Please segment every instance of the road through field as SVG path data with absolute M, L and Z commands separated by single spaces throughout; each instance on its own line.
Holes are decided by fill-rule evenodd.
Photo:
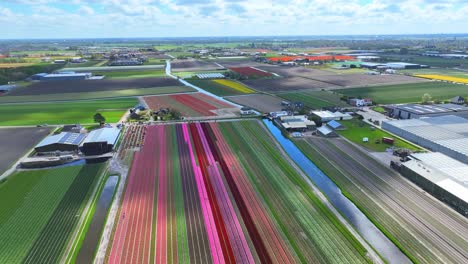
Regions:
M 440 202 L 427 195 L 393 171 L 383 166 L 359 149 L 342 139 L 324 139 L 315 138 L 306 140 L 308 144 L 340 170 L 359 188 L 360 193 L 354 192 L 352 196 L 360 195 L 368 198 L 368 202 L 375 203 L 387 217 L 381 224 L 387 228 L 396 238 L 422 262 L 459 263 L 466 263 L 468 259 L 468 221 L 460 215 Z M 410 242 L 404 239 L 411 239 Z M 370 212 L 374 214 L 378 212 Z

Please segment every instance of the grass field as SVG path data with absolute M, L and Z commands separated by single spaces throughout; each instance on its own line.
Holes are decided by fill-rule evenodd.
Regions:
M 242 84 L 238 82 L 223 79 L 209 80 L 200 80 L 194 79 L 189 81 L 191 83 L 198 87 L 199 87 L 209 92 L 219 96 L 241 95 L 242 94 L 254 93 L 255 91 Z
M 102 167 L 100 164 L 73 166 L 55 169 L 26 171 L 17 173 L 9 177 L 5 183 L 0 184 L 0 200 L 5 202 L 0 203 L 0 259 L 0 263 L 58 263 L 70 238 L 82 212 L 93 187 L 96 183 Z
M 420 102 L 422 97 L 425 93 L 429 93 L 433 99 L 446 100 L 456 96 L 468 96 L 468 86 L 459 84 L 455 84 L 433 81 L 435 82 L 429 82 L 409 84 L 390 85 L 369 87 L 354 88 L 337 90 L 336 91 L 347 96 L 362 97 L 370 97 L 375 103 L 382 104 L 401 103 Z
M 117 122 L 129 108 L 135 106 L 138 102 L 136 98 L 125 98 L 121 99 L 98 100 L 55 103 L 37 103 L 0 105 L 0 126 L 12 126 L 45 124 L 74 124 L 79 123 L 83 124 L 90 123 L 94 123 L 93 116 L 96 112 L 100 112 L 106 119 L 106 122 Z
M 351 119 L 353 120 L 339 121 L 347 128 L 345 130 L 338 131 L 338 133 L 346 138 L 351 141 L 368 149 L 372 151 L 378 151 L 383 152 L 388 148 L 392 146 L 381 142 L 383 137 L 387 137 L 394 138 L 395 142 L 393 146 L 397 148 L 404 148 L 412 150 L 419 150 L 421 149 L 411 144 L 396 138 L 390 134 L 380 129 L 376 128 L 372 131 L 369 124 L 365 123 L 360 127 L 361 121 L 355 119 Z M 364 137 L 368 138 L 370 142 L 363 142 Z M 381 140 L 379 144 L 375 143 L 376 140 Z
M 335 106 L 343 106 L 341 107 L 349 106 L 345 102 L 340 100 L 340 96 L 331 92 L 327 91 L 297 91 L 299 92 L 284 93 L 276 94 L 279 96 L 289 101 L 294 102 L 302 102 L 308 107 L 315 109 L 319 109 L 324 107 Z
M 165 77 L 166 75 L 165 70 L 128 70 L 124 71 L 96 71 L 92 73 L 95 75 L 105 75 L 106 80 L 107 79 L 122 79 L 139 78 L 160 77 Z
M 130 89 L 107 91 L 88 92 L 76 93 L 51 94 L 45 95 L 35 95 L 13 96 L 4 96 L 0 97 L 0 103 L 14 103 L 37 102 L 64 101 L 65 100 L 78 100 L 101 99 L 107 99 L 121 97 L 129 97 L 151 95 L 167 94 L 171 94 L 187 92 L 195 92 L 196 90 L 190 87 L 186 86 L 171 86 L 169 87 L 143 88 L 139 89 Z

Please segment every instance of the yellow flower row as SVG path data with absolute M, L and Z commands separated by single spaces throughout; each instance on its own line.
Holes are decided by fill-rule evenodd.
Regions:
M 214 81 L 214 82 L 228 87 L 236 90 L 242 93 L 254 93 L 255 91 L 238 82 L 233 81 L 225 79 L 217 79 L 212 81 Z
M 459 83 L 463 83 L 468 84 L 468 78 L 450 77 L 452 76 L 439 75 L 421 74 L 417 74 L 416 77 L 439 80 L 447 81 Z

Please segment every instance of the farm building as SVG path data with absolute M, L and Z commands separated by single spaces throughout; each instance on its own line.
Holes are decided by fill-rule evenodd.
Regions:
M 422 153 L 412 154 L 409 161 L 402 163 L 400 170 L 401 174 L 431 194 L 435 197 L 449 205 L 464 215 L 468 217 L 468 165 L 462 163 L 438 152 L 433 153 Z
M 409 104 L 404 104 L 402 105 L 395 105 L 385 107 L 389 110 L 389 115 L 396 118 L 401 119 L 415 119 L 423 117 L 429 117 L 447 115 L 455 115 L 464 117 L 468 118 L 468 107 L 463 106 L 454 104 L 439 104 L 431 105 Z
M 99 155 L 110 152 L 112 151 L 119 137 L 120 133 L 120 129 L 114 128 L 102 128 L 95 130 L 91 131 L 81 145 L 80 149 L 86 156 L 93 155 Z
M 278 111 L 274 112 L 270 112 L 269 115 L 273 118 L 275 118 L 289 115 L 290 114 L 286 111 Z
M 304 115 L 299 115 L 295 116 L 282 116 L 280 117 L 281 125 L 288 131 L 303 132 L 307 130 L 313 129 L 317 126 L 316 125 L 314 121 L 308 120 L 308 117 Z
M 248 107 L 242 107 L 240 110 L 240 114 L 243 115 L 250 115 L 255 114 L 255 112 L 252 108 Z
M 312 111 L 312 114 L 320 118 L 322 122 L 327 122 L 333 120 L 348 120 L 352 119 L 352 116 L 346 113 L 337 112 L 333 112 L 326 110 L 328 111 Z
M 61 151 L 70 151 L 70 152 L 79 150 L 80 143 L 83 141 L 86 136 L 85 134 L 65 132 L 61 132 L 60 134 L 54 135 L 49 136 L 44 139 L 35 147 L 35 151 L 39 153 L 43 153 Z
M 17 86 L 15 85 L 0 85 L 0 93 L 3 93 L 8 92 L 15 88 Z
M 322 126 L 318 128 L 317 127 L 317 131 L 320 136 L 327 137 L 336 137 L 338 136 L 337 133 L 328 127 L 326 126 Z
M 458 104 L 461 105 L 465 103 L 465 98 L 461 96 L 455 96 L 457 97 L 453 97 L 450 101 L 450 103 L 454 104 Z
M 37 73 L 39 74 L 35 74 L 31 76 L 31 80 L 39 81 L 40 80 L 45 76 L 49 74 L 47 73 Z
M 445 116 L 431 117 L 416 119 L 389 121 L 382 121 L 382 128 L 407 140 L 431 150 L 440 152 L 448 156 L 468 164 L 468 119 L 452 115 L 447 115 Z
M 337 121 L 333 120 L 332 120 L 328 122 L 327 123 L 326 125 L 330 128 L 334 130 L 344 130 L 345 128 L 342 124 Z
M 88 79 L 92 77 L 92 73 L 59 73 L 55 74 L 48 74 L 44 76 L 43 76 L 38 80 L 45 81 L 54 81 L 73 80 L 84 80 Z
M 85 128 L 78 124 L 74 124 L 76 125 L 64 125 L 61 132 L 65 132 L 80 133 L 85 132 Z
M 360 98 L 350 98 L 349 100 L 348 98 L 348 103 L 353 106 L 359 107 L 366 106 L 371 106 L 373 103 L 372 99 L 368 98 L 358 99 Z
M 418 64 L 409 63 L 401 62 L 390 62 L 392 63 L 387 63 L 385 64 L 388 68 L 393 69 L 418 69 L 422 68 L 422 65 Z
M 364 62 L 359 65 L 363 68 L 372 69 L 376 69 L 384 67 L 386 68 L 386 64 L 380 63 L 368 62 Z

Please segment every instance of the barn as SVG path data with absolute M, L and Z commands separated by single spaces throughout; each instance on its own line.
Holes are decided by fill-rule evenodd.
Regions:
M 105 127 L 107 128 L 103 128 L 91 131 L 81 145 L 81 152 L 87 156 L 101 155 L 112 151 L 118 140 L 121 131 L 117 128 L 109 128 Z
M 58 152 L 56 151 L 67 152 L 74 152 L 79 150 L 80 143 L 83 141 L 86 136 L 85 134 L 75 133 L 63 132 L 58 134 L 49 136 L 44 139 L 34 148 L 37 153 Z

